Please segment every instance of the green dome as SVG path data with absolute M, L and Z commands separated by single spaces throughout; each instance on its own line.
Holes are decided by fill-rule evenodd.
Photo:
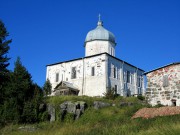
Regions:
M 102 21 L 98 21 L 97 27 L 93 30 L 89 31 L 86 37 L 85 42 L 87 42 L 95 40 L 110 41 L 115 44 L 115 38 L 114 34 L 104 28 L 103 25 Z

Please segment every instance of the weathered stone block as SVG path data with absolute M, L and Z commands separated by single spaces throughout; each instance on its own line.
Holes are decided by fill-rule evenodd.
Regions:
M 75 115 L 76 108 L 76 104 L 70 103 L 68 103 L 67 106 L 67 112 L 70 113 L 74 113 Z
M 75 119 L 79 119 L 79 118 L 81 115 L 82 114 L 80 109 L 76 109 L 75 114 Z
M 47 108 L 48 114 L 50 118 L 50 122 L 56 121 L 55 120 L 55 109 L 53 105 L 49 104 L 48 103 Z
M 169 91 L 165 91 L 165 94 L 169 94 L 170 92 Z
M 110 104 L 108 103 L 103 102 L 99 101 L 94 101 L 94 108 L 97 109 L 98 109 L 110 106 Z

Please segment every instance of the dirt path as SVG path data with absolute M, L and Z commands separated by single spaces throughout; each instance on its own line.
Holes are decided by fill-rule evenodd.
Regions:
M 140 117 L 148 119 L 149 118 L 151 118 L 159 116 L 164 116 L 173 115 L 180 114 L 180 107 L 162 107 L 158 108 L 143 108 L 137 111 L 132 117 L 132 119 Z

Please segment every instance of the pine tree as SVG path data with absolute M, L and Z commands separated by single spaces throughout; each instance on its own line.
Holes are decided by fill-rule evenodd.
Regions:
M 12 40 L 8 40 L 5 38 L 9 35 L 2 21 L 0 19 L 0 105 L 2 105 L 4 100 L 4 90 L 5 92 L 4 88 L 6 85 L 7 80 L 8 82 L 8 78 L 9 72 L 7 68 L 9 64 L 8 62 L 10 58 L 7 57 L 7 54 L 10 48 L 9 46 L 9 42 L 10 44 Z
M 33 123 L 38 121 L 39 110 L 39 106 L 41 102 L 42 104 L 43 95 L 42 90 L 37 84 L 33 84 L 32 89 L 31 87 L 32 93 L 31 93 L 33 96 L 33 98 L 28 100 L 29 101 L 25 102 L 22 116 L 22 121 L 26 123 Z
M 52 86 L 49 80 L 50 79 L 47 79 L 43 87 L 44 92 L 45 96 L 52 94 L 51 93 Z
M 14 71 L 11 75 L 10 78 L 10 82 L 9 82 L 5 92 L 5 100 L 3 117 L 4 117 L 6 122 L 12 121 L 15 122 L 20 122 L 22 121 L 21 116 L 22 116 L 25 102 L 28 101 L 33 98 L 32 85 L 31 75 L 29 73 L 26 69 L 22 64 L 19 57 L 18 57 L 16 62 L 15 63 Z

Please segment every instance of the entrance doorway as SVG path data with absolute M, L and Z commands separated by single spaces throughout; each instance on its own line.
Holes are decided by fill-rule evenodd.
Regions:
M 170 100 L 172 101 L 172 106 L 176 106 L 176 100 L 174 99 Z

